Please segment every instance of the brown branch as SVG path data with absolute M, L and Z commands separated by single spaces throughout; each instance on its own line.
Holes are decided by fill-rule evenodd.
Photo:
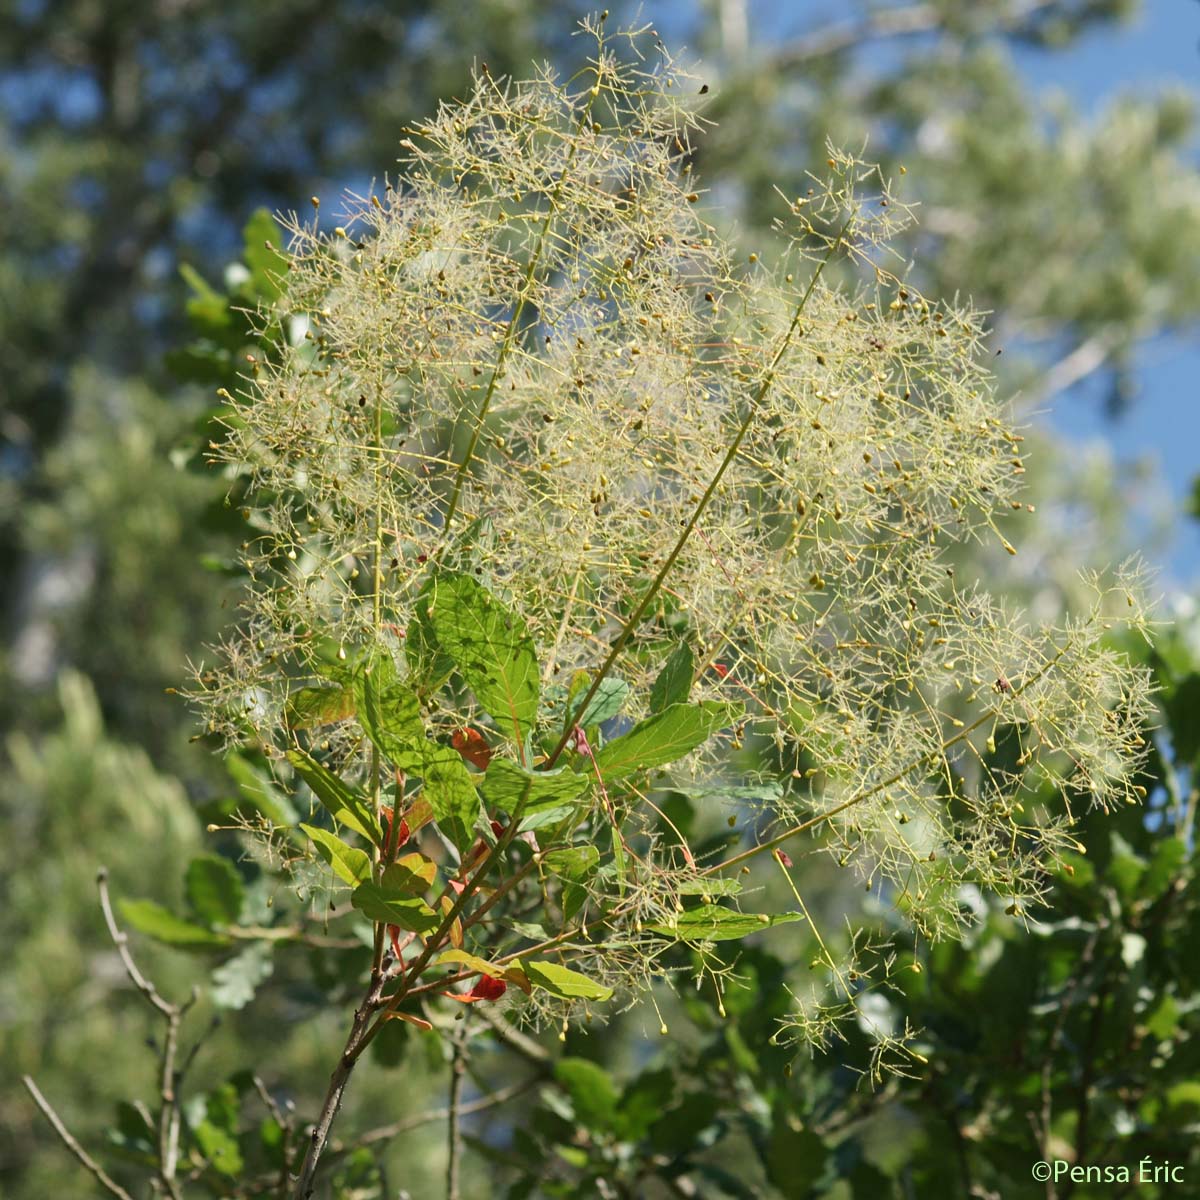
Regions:
M 337 1064 L 331 1075 L 326 1095 L 317 1121 L 309 1134 L 309 1144 L 293 1190 L 294 1200 L 308 1200 L 313 1195 L 315 1175 L 320 1158 L 328 1143 L 332 1126 L 340 1107 L 344 1093 L 360 1053 L 365 1046 L 365 1036 L 386 981 L 386 976 L 381 973 L 373 978 L 363 1002 L 356 1011 L 350 1032 Z
M 111 938 L 118 952 L 130 980 L 151 1006 L 165 1018 L 177 1013 L 177 1007 L 164 1000 L 151 982 L 144 977 L 136 965 L 128 948 L 128 937 L 117 925 L 113 911 L 107 885 L 108 875 L 107 868 L 101 867 L 97 874 L 97 883 L 102 911 Z
M 21 1080 L 35 1103 L 62 1142 L 81 1164 L 108 1192 L 122 1200 L 133 1200 L 129 1193 L 112 1179 L 71 1134 L 61 1119 L 29 1075 L 24 1075 Z
M 159 1182 L 172 1200 L 182 1200 L 176 1175 L 178 1161 L 181 1120 L 178 1090 L 181 1073 L 176 1066 L 180 1025 L 183 1017 L 199 996 L 194 988 L 190 999 L 182 1005 L 172 1004 L 163 998 L 152 983 L 141 973 L 128 947 L 128 937 L 117 925 L 109 894 L 107 869 L 102 867 L 96 875 L 100 904 L 107 928 L 131 982 L 146 1001 L 165 1021 L 166 1029 L 160 1059 L 160 1107 L 158 1123 Z
M 391 1140 L 398 1136 L 426 1125 L 446 1120 L 449 1116 L 449 1109 L 444 1107 L 416 1114 L 367 1132 L 349 1146 L 338 1146 L 330 1150 L 329 1157 L 344 1155 L 353 1149 Z M 482 1112 L 505 1103 L 529 1090 L 541 1080 L 542 1076 L 535 1074 L 522 1081 L 471 1101 L 461 1103 L 458 1110 L 460 1117 Z
M 446 1194 L 447 1200 L 461 1200 L 460 1185 L 460 1171 L 462 1144 L 461 1117 L 462 1090 L 466 1067 L 469 1015 L 464 1013 L 452 1039 L 452 1053 L 447 1114 L 447 1149 Z

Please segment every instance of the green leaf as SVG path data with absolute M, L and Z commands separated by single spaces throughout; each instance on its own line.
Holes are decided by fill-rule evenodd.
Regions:
M 767 1156 L 768 1177 L 787 1200 L 805 1200 L 812 1195 L 812 1182 L 821 1175 L 828 1152 L 820 1136 L 808 1129 L 794 1127 L 779 1106 L 776 1111 Z
M 212 984 L 211 995 L 214 1002 L 218 1007 L 234 1010 L 241 1009 L 253 999 L 258 986 L 273 973 L 272 945 L 266 942 L 253 942 L 235 956 L 213 970 L 211 977 Z
M 423 586 L 414 603 L 412 617 L 407 627 L 404 645 L 406 662 L 419 690 L 425 695 L 437 690 L 454 671 L 454 661 L 438 644 L 432 621 L 429 615 L 429 604 L 433 597 L 434 581 L 430 578 Z
M 1119 834 L 1114 832 L 1110 838 L 1111 856 L 1107 871 L 1107 878 L 1115 887 L 1122 900 L 1127 903 L 1133 900 L 1147 866 L 1146 860 L 1139 855 L 1130 843 Z
M 626 1140 L 639 1140 L 659 1117 L 670 1108 L 676 1089 L 676 1073 L 669 1069 L 661 1068 L 642 1073 L 627 1086 L 620 1102 L 620 1132 Z
M 619 713 L 631 691 L 629 684 L 621 679 L 610 677 L 602 679 L 596 693 L 589 702 L 586 710 L 578 711 L 579 704 L 591 685 L 590 675 L 585 671 L 579 671 L 572 685 L 568 701 L 570 713 L 569 721 L 570 727 L 581 726 L 588 728 L 603 723 Z
M 1139 895 L 1141 899 L 1151 902 L 1157 900 L 1182 873 L 1188 857 L 1188 850 L 1186 842 L 1178 837 L 1165 838 L 1156 845 L 1151 860 L 1140 882 Z
M 406 930 L 422 934 L 430 932 L 440 926 L 441 918 L 421 897 L 408 894 L 403 891 L 378 885 L 372 882 L 365 882 L 357 887 L 352 896 L 352 905 L 372 921 L 396 925 Z
M 422 737 L 420 743 L 397 753 L 393 760 L 399 768 L 424 781 L 423 797 L 429 803 L 434 819 L 441 830 L 461 852 L 465 853 L 474 840 L 476 823 L 481 809 L 481 800 L 472 777 L 457 751 Z
M 186 871 L 185 886 L 188 901 L 195 915 L 208 926 L 235 924 L 239 919 L 244 898 L 244 886 L 235 868 L 227 859 L 214 855 L 203 855 L 192 859 Z
M 412 747 L 419 747 L 426 741 L 417 696 L 399 679 L 393 660 L 385 654 L 377 654 L 356 675 L 354 687 L 358 719 L 366 735 L 386 758 L 395 762 Z
M 206 1120 L 199 1123 L 193 1131 L 198 1146 L 213 1169 L 219 1173 L 231 1177 L 239 1175 L 243 1171 L 244 1163 L 236 1136 L 231 1132 Z
M 570 921 L 582 906 L 587 897 L 586 881 L 595 873 L 600 861 L 599 851 L 592 844 L 548 852 L 543 857 L 543 865 L 551 872 L 564 880 L 562 903 L 564 921 Z
M 510 730 L 514 741 L 520 746 L 537 718 L 539 675 L 534 644 L 521 617 L 500 602 L 470 576 L 452 575 L 438 578 L 429 612 L 439 646 L 449 654 L 480 704 L 497 721 Z
M 305 687 L 290 695 L 285 708 L 285 722 L 290 729 L 302 729 L 315 728 L 341 721 L 355 715 L 356 708 L 353 690 L 346 687 Z
M 595 846 L 587 845 L 551 851 L 543 855 L 542 862 L 548 870 L 562 878 L 578 881 L 586 878 L 594 872 L 599 862 L 599 853 Z
M 653 924 L 645 926 L 650 931 L 689 942 L 737 940 L 775 925 L 804 920 L 801 913 L 764 914 L 742 913 L 715 905 L 707 905 L 678 914 L 673 924 Z
M 288 760 L 324 806 L 334 818 L 376 845 L 382 845 L 382 829 L 365 798 L 304 751 L 296 749 L 287 753 Z
M 462 950 L 449 950 L 439 955 L 436 961 L 439 965 L 450 965 L 466 967 L 483 975 L 498 979 L 504 979 L 507 968 L 490 963 L 478 956 Z
M 258 208 L 243 229 L 244 246 L 243 257 L 252 277 L 250 283 L 256 295 L 269 300 L 277 299 L 282 289 L 281 279 L 288 269 L 288 259 L 281 251 L 284 234 L 267 209 Z
M 431 887 L 436 876 L 436 864 L 420 853 L 410 853 L 391 864 L 385 869 L 381 882 L 383 889 L 389 893 L 405 895 L 420 895 Z
M 679 643 L 667 658 L 651 688 L 649 704 L 651 713 L 661 713 L 674 704 L 686 702 L 690 693 L 695 667 L 695 657 L 689 643 L 685 641 Z
M 642 770 L 664 765 L 678 760 L 703 743 L 717 730 L 737 719 L 743 710 L 741 705 L 706 700 L 698 705 L 675 704 L 637 724 L 627 733 L 604 746 L 595 756 L 596 765 L 605 781 L 619 779 Z
M 626 892 L 626 859 L 623 840 L 619 829 L 614 823 L 610 828 L 610 836 L 613 855 L 613 867 L 617 880 L 619 898 L 624 899 Z
M 670 789 L 694 801 L 703 802 L 748 803 L 765 804 L 777 801 L 783 796 L 783 783 L 773 778 L 746 784 L 702 783 L 673 783 Z
M 529 832 L 563 823 L 568 822 L 574 813 L 574 808 L 566 806 L 558 806 L 552 808 L 542 809 L 521 819 L 518 829 L 519 833 Z
M 229 944 L 228 938 L 177 916 L 161 905 L 151 900 L 121 900 L 118 905 L 126 922 L 139 932 L 171 946 L 202 949 L 223 947 Z
M 521 960 L 521 965 L 532 985 L 539 987 L 558 997 L 570 999 L 577 998 L 606 1001 L 612 996 L 614 990 L 590 979 L 585 975 L 550 961 Z
M 555 1064 L 554 1071 L 555 1078 L 570 1098 L 576 1116 L 587 1128 L 608 1131 L 615 1127 L 619 1100 L 618 1091 L 609 1073 L 592 1061 L 575 1057 L 564 1057 Z
M 584 795 L 590 784 L 589 778 L 565 768 L 549 771 L 530 771 L 512 760 L 496 757 L 491 760 L 479 788 L 488 806 L 513 813 L 524 797 L 523 813 L 527 816 L 540 811 L 570 805 Z
M 191 293 L 186 303 L 185 310 L 188 317 L 197 330 L 211 336 L 219 336 L 232 322 L 229 298 L 217 291 L 190 264 L 182 263 L 178 269 Z
M 341 879 L 352 887 L 370 879 L 372 871 L 371 860 L 365 852 L 349 845 L 329 831 L 305 824 L 299 826 L 312 841 L 318 852 Z
M 675 884 L 675 891 L 680 895 L 729 896 L 741 894 L 742 886 L 738 879 L 714 877 L 684 880 Z
M 294 826 L 298 817 L 289 797 L 277 787 L 268 774 L 258 769 L 244 757 L 235 752 L 228 755 L 225 760 L 226 767 L 245 800 L 275 825 Z

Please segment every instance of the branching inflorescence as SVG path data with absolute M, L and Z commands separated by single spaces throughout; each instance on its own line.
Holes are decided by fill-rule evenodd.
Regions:
M 981 320 L 967 309 L 926 300 L 888 267 L 888 239 L 909 217 L 877 171 L 836 150 L 807 194 L 781 202 L 779 260 L 741 259 L 708 222 L 688 164 L 699 87 L 640 35 L 606 36 L 596 21 L 591 64 L 574 79 L 503 83 L 481 68 L 471 93 L 410 133 L 402 179 L 353 206 L 334 232 L 294 219 L 280 256 L 282 352 L 255 365 L 215 456 L 250 483 L 247 619 L 195 686 L 212 733 L 263 746 L 284 777 L 302 779 L 338 821 L 316 840 L 376 930 L 375 972 L 350 1064 L 381 1015 L 417 1019 L 414 1003 L 475 978 L 468 1000 L 488 999 L 515 981 L 545 1017 L 597 1006 L 614 988 L 631 997 L 667 968 L 668 948 L 734 938 L 806 910 L 747 915 L 736 908 L 742 862 L 806 834 L 873 883 L 926 936 L 948 935 L 969 920 L 963 885 L 1002 897 L 1016 911 L 1037 901 L 1064 849 L 1077 807 L 1134 802 L 1148 684 L 1110 644 L 1112 624 L 1144 625 L 1136 570 L 1098 584 L 1091 612 L 1043 629 L 953 574 L 945 552 L 956 540 L 997 537 L 1001 516 L 1020 509 L 1021 448 L 980 357 Z M 697 862 L 653 801 L 655 790 L 690 787 L 704 805 L 746 799 L 730 755 L 751 735 L 780 769 L 755 776 L 770 811 L 728 859 Z M 821 941 L 830 1004 L 802 1005 L 794 1028 L 821 1041 L 850 1010 L 862 978 Z

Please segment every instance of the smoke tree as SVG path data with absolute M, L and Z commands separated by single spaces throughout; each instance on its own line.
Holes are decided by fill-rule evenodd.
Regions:
M 262 247 L 275 292 L 261 312 L 263 342 L 211 451 L 245 499 L 246 611 L 192 687 L 211 735 L 263 757 L 279 787 L 313 810 L 301 824 L 264 814 L 240 827 L 243 849 L 360 929 L 370 946 L 344 1048 L 276 1194 L 311 1197 L 343 1096 L 362 1054 L 390 1021 L 443 1031 L 458 1063 L 466 1036 L 449 1018 L 476 1007 L 504 1025 L 590 1023 L 684 981 L 722 994 L 732 981 L 714 946 L 802 922 L 819 947 L 808 987 L 777 1031 L 780 1044 L 827 1045 L 902 966 L 888 948 L 844 930 L 819 928 L 789 867 L 798 848 L 828 851 L 927 940 L 952 937 L 973 919 L 966 884 L 1024 914 L 1077 841 L 1071 827 L 1079 813 L 1136 801 L 1148 682 L 1113 646 L 1113 625 L 1145 626 L 1136 568 L 1094 582 L 1094 605 L 1059 626 L 1042 626 L 957 574 L 949 551 L 966 538 L 1019 539 L 1021 440 L 991 387 L 976 312 L 919 295 L 887 248 L 911 216 L 877 170 L 835 149 L 803 195 L 780 196 L 776 243 L 744 256 L 713 225 L 689 161 L 707 88 L 676 66 L 648 32 L 607 35 L 602 17 L 583 26 L 595 49 L 578 77 L 501 81 L 480 65 L 470 94 L 408 133 L 401 177 L 349 205 L 335 230 L 293 217 L 288 244 Z M 724 815 L 733 831 L 718 850 L 689 844 L 659 801 L 668 790 Z M 878 1028 L 871 1071 L 922 1069 L 912 1032 Z M 783 907 L 748 886 L 750 863 L 770 859 L 789 879 Z M 447 1191 L 457 1194 L 455 1145 Z

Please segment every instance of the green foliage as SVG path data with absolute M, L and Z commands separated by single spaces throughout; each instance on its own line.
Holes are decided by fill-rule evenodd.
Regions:
M 708 740 L 716 731 L 729 725 L 742 715 L 742 705 L 705 700 L 698 705 L 673 704 L 636 725 L 623 736 L 606 746 L 594 756 L 596 768 L 605 781 L 618 780 L 635 773 L 664 765 L 683 757 Z
M 371 864 L 369 856 L 361 850 L 349 845 L 332 833 L 313 826 L 301 824 L 300 828 L 307 834 L 320 854 L 342 880 L 352 887 L 368 880 L 371 874 Z
M 505 609 L 479 584 L 469 576 L 435 577 L 435 586 L 427 606 L 435 636 L 475 694 L 480 705 L 509 732 L 516 743 L 521 746 L 537 718 L 539 687 L 535 648 L 523 621 L 512 609 Z

